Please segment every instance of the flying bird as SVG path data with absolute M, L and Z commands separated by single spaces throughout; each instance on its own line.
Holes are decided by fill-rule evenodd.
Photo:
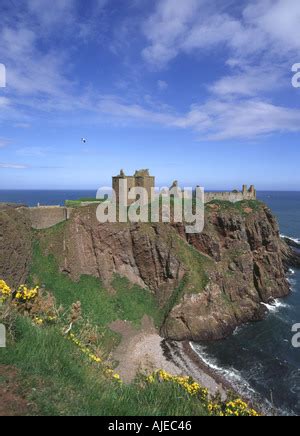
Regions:
M 83 138 L 81 138 L 81 142 L 85 144 L 87 141 L 87 139 Z

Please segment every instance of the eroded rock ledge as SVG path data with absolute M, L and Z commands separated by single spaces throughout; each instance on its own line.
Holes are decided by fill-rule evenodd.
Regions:
M 246 206 L 240 208 L 234 207 L 225 208 L 220 205 L 210 205 L 206 215 L 206 225 L 203 233 L 199 235 L 185 235 L 182 226 L 177 227 L 178 233 L 197 249 L 214 259 L 214 268 L 210 275 L 210 280 L 204 291 L 196 295 L 185 295 L 180 303 L 173 308 L 164 326 L 164 334 L 168 337 L 175 339 L 209 340 L 220 339 L 229 334 L 238 326 L 243 323 L 261 319 L 265 313 L 265 307 L 260 303 L 267 303 L 276 298 L 287 296 L 291 290 L 286 274 L 290 265 L 295 259 L 294 255 L 286 243 L 281 239 L 277 222 L 271 212 L 264 204 L 253 204 L 254 208 Z

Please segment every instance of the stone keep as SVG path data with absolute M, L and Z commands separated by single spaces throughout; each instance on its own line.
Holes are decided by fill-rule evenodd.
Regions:
M 148 169 L 143 169 L 141 170 L 137 170 L 133 176 L 126 176 L 123 170 L 121 170 L 119 175 L 112 178 L 112 186 L 116 194 L 116 200 L 118 203 L 120 194 L 119 189 L 119 181 L 123 179 L 127 179 L 127 186 L 128 192 L 133 188 L 137 187 L 141 187 L 145 188 L 148 194 L 149 203 L 151 198 L 151 191 L 155 186 L 155 177 L 151 176 Z M 128 200 L 128 204 L 132 203 L 136 200 Z

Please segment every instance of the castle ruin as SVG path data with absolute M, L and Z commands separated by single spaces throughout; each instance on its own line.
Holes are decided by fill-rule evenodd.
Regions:
M 42 206 L 38 205 L 38 207 L 25 208 L 29 215 L 33 229 L 46 229 L 63 222 L 69 220 L 74 209 L 72 207 L 60 206 Z M 128 191 L 136 187 L 142 187 L 146 189 L 150 203 L 151 199 L 152 188 L 155 188 L 155 177 L 151 176 L 148 169 L 137 170 L 133 176 L 126 176 L 123 170 L 121 170 L 119 175 L 112 178 L 112 184 L 116 194 L 117 202 L 119 199 L 119 181 L 126 178 L 128 186 L 127 187 Z M 215 200 L 224 201 L 229 201 L 233 203 L 245 200 L 256 200 L 257 197 L 255 188 L 252 184 L 248 190 L 247 184 L 243 186 L 241 191 L 236 190 L 229 192 L 204 192 L 204 198 L 205 204 Z M 179 185 L 177 181 L 174 181 L 170 189 L 175 188 L 179 189 Z M 92 204 L 83 202 L 80 207 L 83 207 Z M 128 205 L 132 204 L 135 200 L 128 200 Z M 23 209 L 22 205 L 19 209 Z
M 128 192 L 133 188 L 141 187 L 146 189 L 148 195 L 149 203 L 151 198 L 151 192 L 152 188 L 155 188 L 155 177 L 151 176 L 148 169 L 140 169 L 142 170 L 137 170 L 133 176 L 126 176 L 123 170 L 121 170 L 119 175 L 112 178 L 112 186 L 116 194 L 116 200 L 118 203 L 120 196 L 120 192 L 119 190 L 120 186 L 119 184 L 120 180 L 127 180 L 127 186 Z M 132 204 L 135 200 L 128 200 L 128 205 Z
M 149 169 L 143 169 L 141 170 L 137 170 L 133 176 L 126 176 L 123 169 L 121 170 L 119 175 L 112 178 L 112 186 L 116 194 L 116 201 L 118 202 L 120 197 L 119 186 L 119 181 L 126 179 L 128 192 L 133 188 L 137 187 L 141 187 L 145 188 L 148 194 L 148 198 L 150 203 L 151 196 L 151 192 L 152 188 L 155 188 L 155 176 L 150 176 Z M 233 191 L 207 192 L 204 193 L 204 198 L 205 204 L 215 200 L 224 201 L 229 201 L 233 203 L 240 201 L 247 200 L 256 200 L 257 197 L 256 192 L 254 185 L 251 185 L 249 189 L 248 189 L 247 185 L 243 185 L 242 191 L 234 190 Z M 178 188 L 178 181 L 175 181 L 171 187 L 170 190 L 175 187 Z M 136 200 L 128 200 L 128 205 L 132 204 Z

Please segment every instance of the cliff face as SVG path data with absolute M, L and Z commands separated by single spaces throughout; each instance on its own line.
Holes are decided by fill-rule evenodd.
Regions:
M 293 257 L 290 249 L 285 242 L 280 239 L 278 225 L 268 208 L 257 202 L 243 202 L 235 205 L 228 203 L 215 202 L 206 206 L 206 224 L 203 234 L 186 236 L 183 225 L 119 224 L 108 225 L 98 224 L 94 208 L 77 209 L 72 215 L 72 219 L 55 232 L 42 232 L 40 238 L 45 254 L 54 254 L 59 262 L 61 270 L 68 274 L 75 280 L 82 274 L 88 274 L 101 278 L 108 287 L 114 273 L 125 276 L 132 282 L 136 283 L 154 293 L 161 307 L 170 307 L 161 331 L 166 337 L 177 340 L 190 339 L 196 340 L 219 339 L 230 333 L 241 323 L 260 319 L 264 316 L 265 308 L 261 303 L 266 303 L 275 298 L 286 296 L 289 292 L 289 285 L 286 276 L 287 265 Z M 180 292 L 176 292 L 183 277 L 185 277 L 185 285 Z
M 163 304 L 179 284 L 185 272 L 185 268 L 173 249 L 172 241 L 167 237 L 170 232 L 176 237 L 175 232 L 170 229 L 167 233 L 165 226 L 146 224 L 100 224 L 96 218 L 96 210 L 93 206 L 75 209 L 70 220 L 60 227 L 55 235 L 51 230 L 41 233 L 40 238 L 41 244 L 46 254 L 54 254 L 59 263 L 61 271 L 67 274 L 74 280 L 78 280 L 81 275 L 91 275 L 100 278 L 108 289 L 115 273 L 127 277 L 129 281 L 155 293 L 158 300 Z
M 269 303 L 272 299 L 287 296 L 290 290 L 286 275 L 288 264 L 293 257 L 289 247 L 280 238 L 278 224 L 268 208 L 257 203 L 253 203 L 249 205 L 230 206 L 229 209 L 219 204 L 208 205 L 204 232 L 199 235 L 185 235 L 184 230 L 181 226 L 177 227 L 178 233 L 197 249 L 214 259 L 214 269 L 210 274 L 210 280 L 205 290 L 197 295 L 185 295 L 180 303 L 172 309 L 164 326 L 164 332 L 166 336 L 175 339 L 190 339 L 199 340 L 220 339 L 230 333 L 239 325 L 246 322 L 260 319 L 264 316 L 265 308 L 261 303 Z
M 32 252 L 31 223 L 28 215 L 24 208 L 22 211 L 18 210 L 15 205 L 10 205 L 0 204 L 0 278 L 5 280 L 11 286 L 17 286 L 25 282 L 29 270 Z

